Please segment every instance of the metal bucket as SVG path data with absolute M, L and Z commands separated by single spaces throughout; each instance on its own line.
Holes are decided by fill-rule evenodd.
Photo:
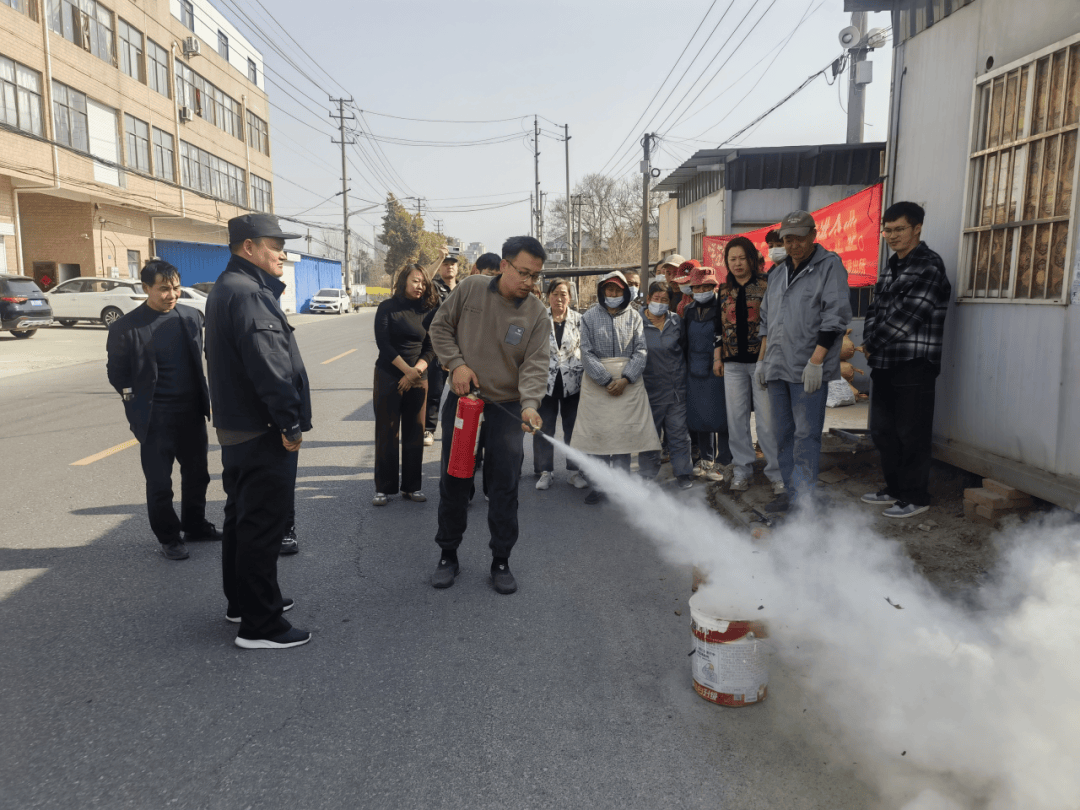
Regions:
M 767 638 L 766 626 L 761 622 L 724 619 L 718 615 L 721 611 L 710 605 L 699 591 L 690 598 L 689 604 L 692 621 L 691 629 L 694 648 L 692 659 L 692 676 L 694 689 L 704 699 L 721 706 L 740 707 L 760 703 L 767 695 L 768 673 L 765 643 L 761 640 Z

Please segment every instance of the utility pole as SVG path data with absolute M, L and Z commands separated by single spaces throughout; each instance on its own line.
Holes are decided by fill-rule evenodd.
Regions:
M 577 231 L 575 249 L 575 256 L 573 262 L 573 266 L 578 267 L 582 266 L 583 258 L 581 229 L 582 225 L 582 217 L 581 208 L 585 205 L 581 195 L 574 195 L 574 205 L 577 209 L 576 215 L 577 219 Z
M 536 238 L 542 242 L 543 238 L 542 231 L 542 223 L 541 214 L 542 200 L 540 192 L 539 167 L 539 134 L 538 117 L 534 115 L 534 162 L 535 194 L 536 208 L 535 212 L 536 228 L 535 227 Z
M 529 233 L 530 237 L 535 236 L 535 202 L 534 193 L 530 191 L 530 204 Z
M 344 112 L 344 104 L 353 102 L 353 98 L 346 99 L 342 98 L 336 99 L 331 98 L 331 103 L 337 102 L 339 109 L 338 115 L 331 113 L 329 117 L 338 119 L 340 136 L 340 141 L 331 141 L 341 145 L 342 177 L 343 230 L 344 244 L 342 263 L 342 290 L 346 287 L 349 279 L 350 259 L 349 253 L 350 241 L 349 224 L 347 175 L 346 164 L 346 145 L 354 142 L 346 138 L 345 122 L 349 119 L 355 119 L 353 115 L 346 116 Z
M 867 12 L 852 12 L 851 17 L 851 25 L 858 29 L 863 40 L 859 45 L 848 52 L 850 61 L 849 92 L 847 118 L 847 144 L 862 144 L 864 130 L 865 84 L 869 82 L 869 77 L 862 75 L 862 71 L 873 67 L 865 61 L 869 50 L 865 46 L 867 19 Z M 867 66 L 861 70 L 860 65 Z
M 571 264 L 573 267 L 573 247 L 571 211 L 570 182 L 569 155 L 569 143 L 570 137 L 568 133 L 568 124 L 564 126 L 564 131 L 566 174 L 566 241 L 571 250 Z
M 434 225 L 435 223 L 436 233 L 440 235 L 442 234 L 442 224 L 444 220 L 438 219 L 433 219 Z
M 640 273 L 641 289 L 648 291 L 649 280 L 649 203 L 651 172 L 650 155 L 651 141 L 657 136 L 646 133 L 642 141 L 644 151 L 641 165 L 643 189 L 642 230 L 642 248 Z
M 545 192 L 541 192 L 539 198 L 540 202 L 538 208 L 538 227 L 537 238 L 542 244 L 544 240 L 544 220 L 545 198 L 549 195 Z

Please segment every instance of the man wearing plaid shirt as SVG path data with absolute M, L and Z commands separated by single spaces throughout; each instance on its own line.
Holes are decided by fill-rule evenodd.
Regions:
M 883 213 L 883 234 L 890 249 L 894 251 L 875 287 L 874 298 L 865 317 L 863 346 L 873 383 L 869 425 L 872 438 L 880 453 L 886 488 L 863 496 L 862 502 L 887 506 L 884 516 L 903 519 L 929 510 L 930 497 L 928 489 L 936 379 L 940 371 L 945 318 L 952 291 L 941 257 L 920 240 L 925 210 L 913 202 L 898 202 Z

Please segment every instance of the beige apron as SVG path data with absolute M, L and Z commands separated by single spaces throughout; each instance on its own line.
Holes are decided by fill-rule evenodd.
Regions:
M 577 418 L 570 447 L 586 453 L 597 455 L 614 455 L 636 453 L 652 450 L 660 450 L 660 442 L 656 432 L 646 390 L 641 379 L 628 385 L 621 396 L 615 398 L 585 373 L 583 377 Z M 628 358 L 602 358 L 601 362 L 614 379 L 620 378 Z

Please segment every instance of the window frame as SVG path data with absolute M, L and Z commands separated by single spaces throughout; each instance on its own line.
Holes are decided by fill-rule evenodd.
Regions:
M 218 44 L 218 53 L 227 63 L 229 60 L 229 38 L 224 32 L 219 29 L 217 30 Z
M 248 68 L 248 80 L 257 87 L 258 85 L 258 66 L 256 62 L 249 57 L 247 60 Z
M 124 163 L 125 167 L 150 175 L 152 171 L 152 154 L 150 124 L 128 113 L 123 113 L 124 137 Z M 145 132 L 140 132 L 139 127 L 143 128 Z M 146 159 L 140 161 L 140 156 Z
M 9 57 L 0 55 L 0 59 L 11 63 L 12 79 L 0 78 L 0 98 L 9 94 L 14 105 L 15 122 L 4 122 L 7 126 L 39 136 L 44 136 L 44 112 L 43 79 L 41 74 L 29 67 Z M 37 88 L 26 86 L 29 79 L 35 79 Z M 23 126 L 24 118 L 28 118 L 30 126 Z M 36 98 L 36 109 L 33 103 Z
M 146 66 L 146 84 L 157 93 L 171 100 L 173 96 L 170 66 L 169 61 L 169 52 L 147 36 L 145 40 L 144 58 Z M 164 78 L 164 92 L 157 86 L 161 78 Z M 160 61 L 157 57 L 157 51 L 164 55 L 164 62 Z
M 54 139 L 65 146 L 86 154 L 90 154 L 89 127 L 87 108 L 87 96 L 80 91 L 54 79 L 52 90 L 54 133 Z M 85 139 L 84 145 L 76 144 L 74 136 L 77 130 L 72 124 L 74 120 L 73 116 L 81 116 L 82 122 L 82 133 Z M 66 121 L 64 131 L 69 135 L 68 140 L 62 140 L 60 136 L 61 132 L 58 123 L 61 117 Z M 71 93 L 76 94 L 75 102 L 81 97 L 81 109 L 71 104 Z M 63 88 L 64 101 L 58 101 L 58 88 Z M 64 111 L 62 116 L 58 115 L 57 107 Z
M 173 183 L 177 181 L 176 175 L 175 158 L 176 154 L 175 139 L 173 133 L 151 126 L 151 141 L 153 173 L 154 177 Z M 159 136 L 167 137 L 171 143 L 167 146 Z
M 1063 91 L 1061 102 L 1062 122 L 1058 128 L 1047 127 L 1039 134 L 1032 134 L 1034 95 L 1039 61 L 1060 51 L 1066 51 L 1065 78 L 1068 85 L 1070 66 L 1068 59 L 1069 49 L 1080 44 L 1080 33 L 1054 43 L 976 77 L 973 83 L 960 235 L 958 277 L 954 299 L 960 304 L 1068 305 L 1077 270 L 1070 258 L 1075 256 L 1080 226 L 1080 122 L 1064 123 L 1068 97 Z M 980 217 L 987 184 L 975 168 L 978 161 L 985 169 L 990 155 L 1008 155 L 1015 186 L 1016 168 L 1012 155 L 1022 149 L 1025 163 L 1018 200 L 1012 200 L 1013 189 L 1006 189 L 1006 206 L 1010 200 L 1024 206 L 1030 179 L 1028 148 L 1056 139 L 1060 147 L 1069 131 L 1076 133 L 1072 173 L 1072 197 L 1065 215 L 1027 220 L 1023 211 L 1003 223 L 973 224 L 974 217 Z M 1020 250 L 1024 228 L 1033 227 L 1031 264 L 1028 269 L 1032 276 L 1030 287 L 1034 289 L 1039 226 L 1063 221 L 1067 230 L 1061 290 L 1055 297 L 1050 296 L 1048 266 L 1043 287 L 1047 297 L 1017 297 Z M 984 109 L 982 101 L 984 86 L 1004 77 L 1018 70 L 1031 70 L 1024 102 L 1024 135 L 1004 144 L 1004 126 L 1008 101 L 1004 103 L 1001 114 L 1003 125 L 996 145 L 983 144 Z M 990 271 L 986 271 L 985 295 L 976 295 L 973 261 L 973 254 L 978 250 L 979 234 L 988 231 L 1004 231 L 1012 250 L 1008 268 L 1002 266 L 999 273 L 1008 273 L 1008 281 L 999 284 L 999 295 L 989 295 Z M 996 171 L 991 206 L 996 209 L 1001 179 Z M 1053 249 L 1052 233 L 1047 238 L 1047 253 Z M 1063 150 L 1059 148 L 1057 158 L 1059 169 Z M 1040 173 L 1040 198 L 1042 195 L 1043 177 Z M 1019 118 L 1017 109 L 1011 113 Z M 987 249 L 993 253 L 993 244 Z
M 252 173 L 250 175 L 251 201 L 251 209 L 257 211 L 267 213 L 272 213 L 273 209 L 272 188 L 272 183 Z M 265 200 L 263 204 L 259 204 L 260 200 Z
M 146 54 L 145 37 L 144 33 L 123 19 L 118 17 L 116 25 L 116 32 L 119 68 L 122 73 L 144 84 L 147 84 Z M 123 63 L 131 61 L 131 49 L 135 50 L 136 74 L 126 71 Z M 140 42 L 136 43 L 125 37 L 124 28 L 138 36 Z
M 180 0 L 180 20 L 183 25 L 194 33 L 194 7 L 191 0 Z

